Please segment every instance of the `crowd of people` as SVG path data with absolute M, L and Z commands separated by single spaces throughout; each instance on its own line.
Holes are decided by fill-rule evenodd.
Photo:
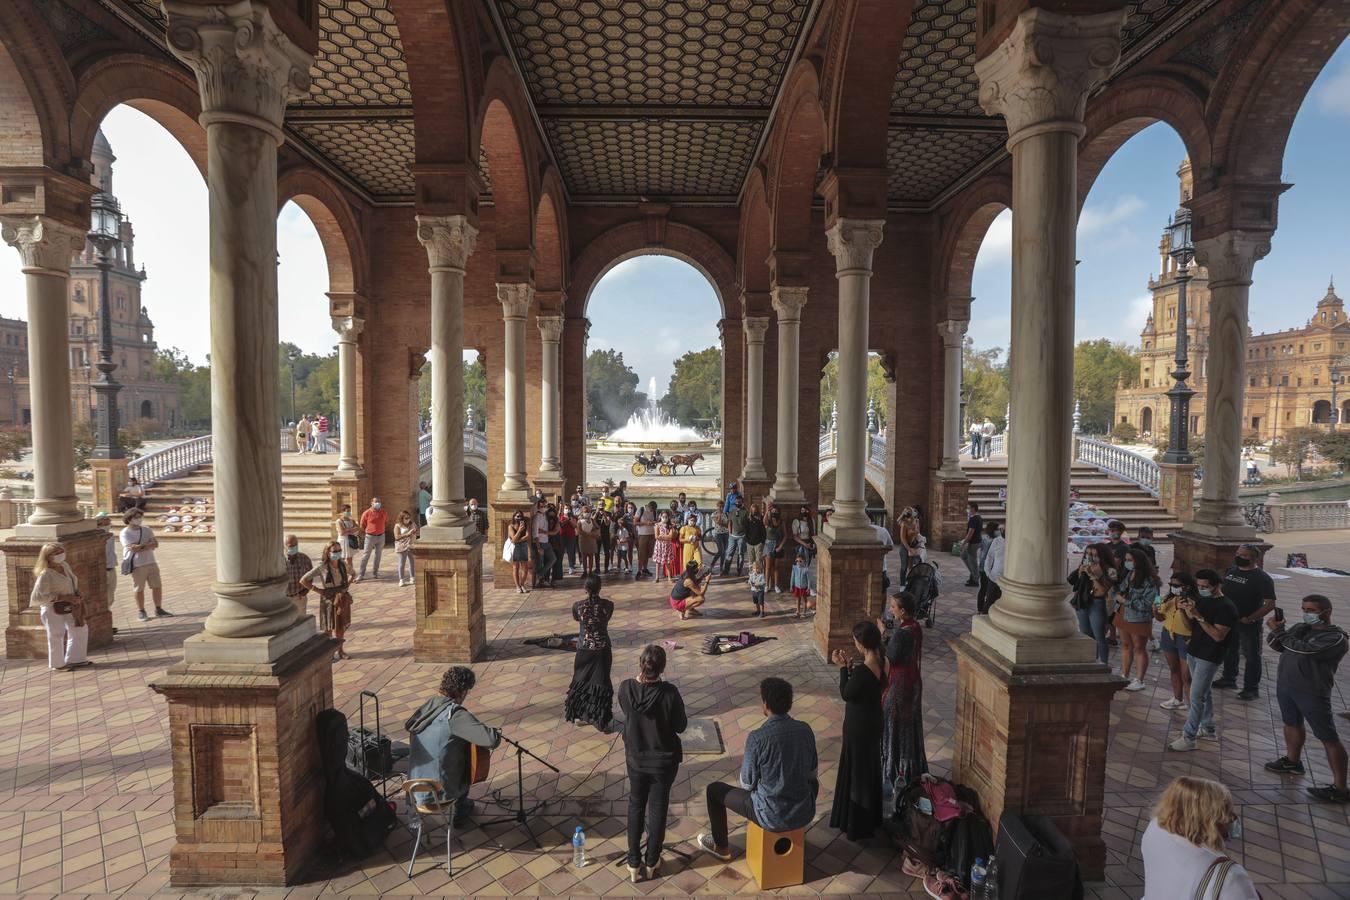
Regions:
M 330 427 L 330 421 L 326 415 L 321 413 L 303 414 L 299 421 L 293 424 L 295 434 L 296 450 L 301 454 L 313 453 L 324 454 L 328 453 L 328 442 Z

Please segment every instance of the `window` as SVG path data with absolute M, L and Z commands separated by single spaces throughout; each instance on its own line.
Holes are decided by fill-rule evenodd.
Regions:
M 1257 380 L 1254 376 L 1249 379 L 1249 387 L 1253 387 L 1253 388 L 1257 386 Z
M 1298 348 L 1298 352 L 1301 356 L 1304 352 L 1304 349 L 1305 345 L 1303 344 L 1299 344 Z
M 1319 378 L 1315 377 L 1314 377 L 1312 382 L 1313 386 L 1318 386 L 1319 384 Z
M 1303 381 L 1302 377 L 1298 377 L 1296 380 L 1296 386 L 1298 387 L 1302 387 L 1303 385 Z
M 1259 430 L 1261 421 L 1261 417 L 1257 416 L 1251 418 L 1251 426 L 1253 430 Z
M 1291 420 L 1292 413 L 1288 412 L 1286 412 L 1286 417 L 1285 421 L 1287 422 Z
M 1143 380 L 1143 387 L 1148 388 L 1151 386 L 1150 383 L 1150 379 L 1146 378 L 1144 379 Z
M 1289 378 L 1286 374 L 1285 376 L 1281 376 L 1281 386 L 1288 386 L 1289 382 Z
M 1313 351 L 1319 351 L 1322 349 L 1322 345 L 1319 341 L 1313 344 Z M 1325 316 L 1325 313 L 1322 314 Z
M 1190 420 L 1190 432 L 1193 434 L 1199 434 L 1198 420 L 1198 416 L 1192 416 Z

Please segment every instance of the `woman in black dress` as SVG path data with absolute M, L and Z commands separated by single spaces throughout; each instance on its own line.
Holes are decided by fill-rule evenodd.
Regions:
M 882 775 L 898 797 L 906 786 L 928 771 L 923 732 L 921 664 L 923 633 L 922 627 L 915 617 L 917 604 L 913 594 L 903 593 L 891 596 L 891 610 L 896 625 L 886 648 L 887 684 L 883 704 L 884 727 L 882 745 Z
M 882 773 L 880 747 L 882 732 L 881 700 L 883 689 L 883 668 L 880 631 L 872 622 L 860 622 L 853 627 L 854 646 L 862 655 L 862 663 L 850 667 L 847 653 L 836 649 L 831 660 L 840 667 L 840 695 L 846 703 L 841 752 L 829 826 L 843 830 L 850 840 L 861 841 L 871 837 L 883 819 Z
M 614 603 L 599 596 L 601 581 L 599 575 L 593 572 L 585 578 L 586 598 L 573 604 L 572 617 L 580 623 L 578 645 L 574 661 L 574 673 L 565 701 L 565 719 L 569 722 L 587 722 L 607 734 L 612 724 L 613 687 L 611 682 L 612 650 L 607 625 L 614 612 Z

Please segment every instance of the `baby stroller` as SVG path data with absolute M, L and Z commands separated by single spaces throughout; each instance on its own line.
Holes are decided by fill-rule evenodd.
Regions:
M 912 594 L 916 600 L 916 618 L 924 622 L 927 628 L 933 628 L 935 620 L 936 602 L 939 592 L 938 570 L 935 563 L 921 561 L 913 563 L 908 571 L 906 591 Z

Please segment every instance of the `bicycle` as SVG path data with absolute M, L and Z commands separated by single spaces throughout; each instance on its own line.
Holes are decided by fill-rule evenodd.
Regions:
M 1270 533 L 1273 529 L 1273 519 L 1264 502 L 1258 502 L 1243 507 L 1243 515 L 1245 523 L 1262 533 Z

